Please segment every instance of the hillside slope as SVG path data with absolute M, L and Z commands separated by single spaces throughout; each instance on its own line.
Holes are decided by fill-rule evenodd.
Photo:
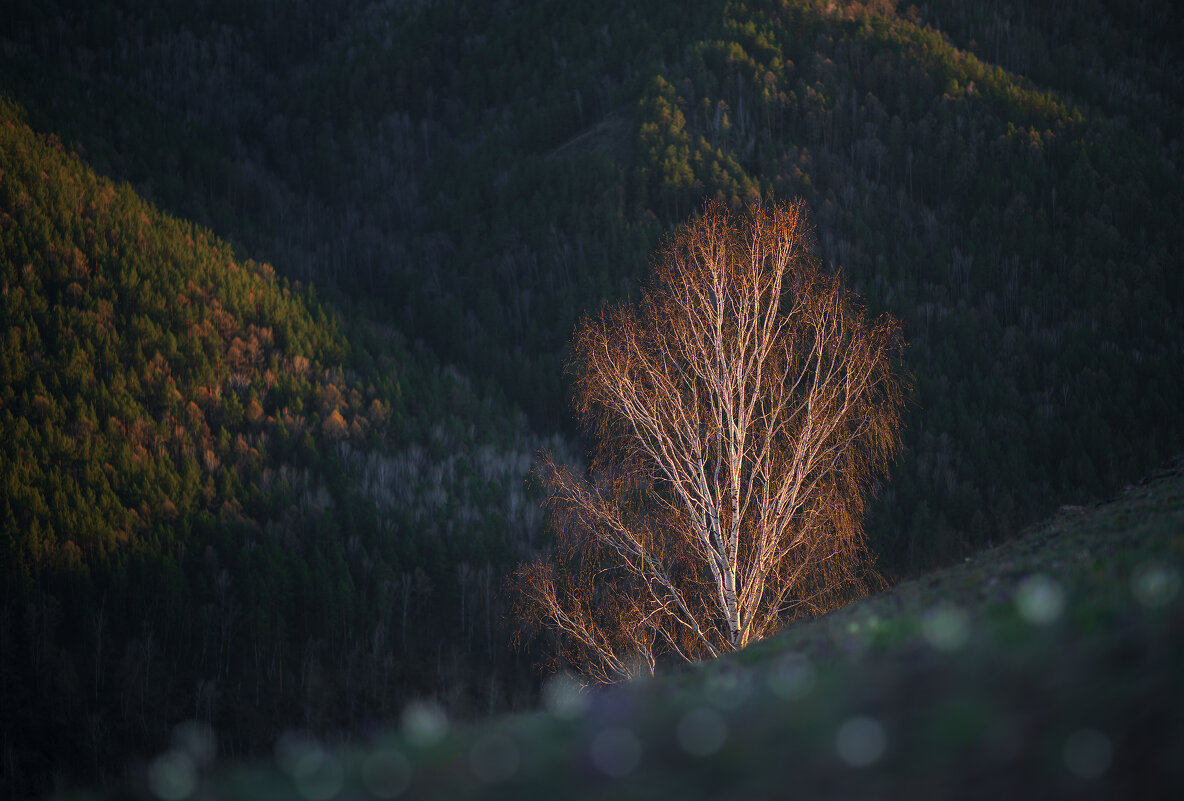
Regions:
M 379 736 L 365 749 L 335 752 L 314 740 L 288 734 L 277 746 L 276 765 L 205 764 L 212 742 L 191 728 L 141 774 L 143 796 L 243 798 L 785 798 L 917 797 L 976 798 L 1171 798 L 1184 789 L 1184 614 L 1184 473 L 1180 466 L 1126 490 L 1117 500 L 1085 508 L 1067 507 L 1009 543 L 817 619 L 801 623 L 736 655 L 664 678 L 584 695 L 559 679 L 546 690 L 547 710 L 452 729 L 428 706 L 406 717 L 401 731 Z
M 501 571 L 546 538 L 521 479 L 545 433 L 572 430 L 561 358 L 578 316 L 633 291 L 657 242 L 706 198 L 805 197 L 821 253 L 869 302 L 904 321 L 917 392 L 893 478 L 871 504 L 868 530 L 885 574 L 908 577 L 999 543 L 1060 505 L 1107 495 L 1184 449 L 1184 172 L 1184 6 L 1171 0 L 828 0 L 728 0 L 639 4 L 625 0 L 260 1 L 0 0 L 0 84 L 37 130 L 57 134 L 65 148 L 37 139 L 5 105 L 0 390 L 0 775 L 20 789 L 120 767 L 128 754 L 153 751 L 178 719 L 203 716 L 233 754 L 267 746 L 277 726 L 343 731 L 395 713 L 409 696 L 431 695 L 455 715 L 523 706 L 534 681 L 530 655 L 508 652 L 496 589 Z
M 53 140 L 35 136 L 14 104 L 0 99 L 0 674 L 0 781 L 18 794 L 48 787 L 52 773 L 65 780 L 115 771 L 131 754 L 155 750 L 176 722 L 195 715 L 232 734 L 231 749 L 250 751 L 287 724 L 341 729 L 397 712 L 408 694 L 434 693 L 457 711 L 497 708 L 529 688 L 530 679 L 516 680 L 496 589 L 501 573 L 530 551 L 540 518 L 522 483 L 540 442 L 502 401 L 479 396 L 462 376 L 403 346 L 400 338 L 364 320 L 347 323 L 309 292 L 276 277 L 271 266 L 240 260 L 210 232 L 162 214 L 130 191 L 94 174 Z
M 543 432 L 570 427 L 560 358 L 575 321 L 601 300 L 629 294 L 662 234 L 696 211 L 702 198 L 805 197 L 826 263 L 844 272 L 874 311 L 888 311 L 905 323 L 918 392 L 894 482 L 874 505 L 869 527 L 885 571 L 904 576 L 1000 540 L 1051 509 L 1113 491 L 1184 448 L 1177 410 L 1184 406 L 1183 271 L 1184 60 L 1170 33 L 1184 27 L 1184 12 L 1170 0 L 1073 0 L 1067 3 L 756 0 L 688 4 L 519 0 L 508 2 L 342 3 L 329 15 L 319 3 L 176 3 L 164 8 L 121 0 L 64 0 L 54 5 L 23 4 L 0 56 L 0 75 L 47 129 L 81 142 L 95 162 L 287 272 L 371 302 L 396 328 L 503 390 Z

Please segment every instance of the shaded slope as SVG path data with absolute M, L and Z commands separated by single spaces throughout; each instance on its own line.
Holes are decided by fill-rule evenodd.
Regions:
M 177 786 L 226 798 L 292 798 L 343 793 L 361 798 L 613 798 L 906 797 L 1014 798 L 1173 797 L 1184 785 L 1178 754 L 1184 735 L 1181 677 L 1184 659 L 1184 473 L 1178 468 L 1132 488 L 1111 503 L 1065 509 L 1008 544 L 786 631 L 733 656 L 676 675 L 583 696 L 557 682 L 546 694 L 550 710 L 449 730 L 428 713 L 410 716 L 404 728 L 363 749 L 333 753 L 313 740 L 288 737 L 277 750 L 278 767 L 217 764 L 197 774 L 182 743 L 149 770 L 151 787 Z
M 251 750 L 297 720 L 324 731 L 394 714 L 409 695 L 434 694 L 457 711 L 498 708 L 529 688 L 529 676 L 515 680 L 495 589 L 503 570 L 530 550 L 539 519 L 521 484 L 539 442 L 509 406 L 477 395 L 463 376 L 403 347 L 400 337 L 362 320 L 348 323 L 267 265 L 241 260 L 208 231 L 160 213 L 128 189 L 96 176 L 54 142 L 34 135 L 10 101 L 0 102 L 0 476 L 0 777 L 18 794 L 47 788 L 51 773 L 65 780 L 117 769 L 132 753 L 156 749 L 175 722 L 195 715 L 230 733 L 233 750 Z
M 1136 93 L 1122 99 L 1142 112 L 1125 118 L 1113 104 L 1076 105 L 1072 95 L 980 59 L 916 16 L 883 3 L 730 3 L 720 31 L 688 47 L 682 62 L 654 79 L 642 101 L 639 164 L 652 208 L 680 214 L 704 193 L 739 203 L 756 194 L 803 195 L 814 209 L 823 258 L 846 274 L 873 309 L 889 311 L 904 320 L 919 393 L 906 438 L 908 448 L 884 501 L 874 511 L 873 536 L 889 570 L 906 572 L 1004 537 L 1055 499 L 1080 501 L 1130 478 L 1176 451 L 1183 435 L 1176 412 L 1184 402 L 1180 270 L 1181 229 L 1174 223 L 1184 212 L 1178 141 L 1164 138 L 1184 120 L 1179 108 Z M 1124 65 L 1142 76 L 1184 76 L 1184 64 L 1151 52 Z M 1109 40 L 1106 18 L 1081 14 L 1071 23 L 1090 43 Z M 1039 38 L 1023 38 L 1021 50 L 1039 61 Z M 1081 55 L 1082 70 L 1095 62 Z
M 405 333 L 501 388 L 545 431 L 568 425 L 560 357 L 575 320 L 600 299 L 627 295 L 662 232 L 696 209 L 701 197 L 805 196 L 819 228 L 822 256 L 849 275 L 872 306 L 906 320 L 919 391 L 904 458 L 870 523 L 885 570 L 907 574 L 1002 538 L 1059 503 L 1092 497 L 1140 474 L 1181 448 L 1181 271 L 1180 91 L 1184 66 L 1170 44 L 1181 17 L 1170 2 L 926 3 L 922 12 L 893 2 L 742 2 L 653 6 L 525 0 L 507 3 L 351 4 L 330 23 L 304 2 L 277 24 L 264 11 L 220 3 L 203 15 L 193 3 L 168 13 L 123 3 L 64 3 L 78 23 L 59 32 L 53 12 L 32 9 L 18 17 L 0 65 L 14 88 L 119 174 L 132 173 L 172 208 L 211 222 L 294 276 L 340 287 L 373 302 Z M 110 102 L 137 113 L 92 113 Z M 275 33 L 286 29 L 300 46 L 288 47 Z

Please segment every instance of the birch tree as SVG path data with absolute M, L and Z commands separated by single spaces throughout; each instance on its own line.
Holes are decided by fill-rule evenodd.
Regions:
M 818 614 L 866 593 L 873 576 L 862 524 L 866 500 L 897 449 L 907 379 L 900 366 L 901 338 L 898 322 L 885 315 L 871 320 L 839 278 L 821 270 L 801 201 L 761 205 L 736 214 L 714 204 L 673 236 L 654 259 L 654 276 L 636 303 L 622 302 L 585 317 L 576 329 L 570 355 L 575 411 L 593 444 L 586 473 L 577 474 L 543 454 L 538 467 L 557 541 L 549 558 L 520 567 L 515 578 L 520 614 L 553 635 L 558 657 L 593 682 L 606 683 L 652 671 L 661 660 L 696 661 L 721 655 L 766 637 L 796 617 Z

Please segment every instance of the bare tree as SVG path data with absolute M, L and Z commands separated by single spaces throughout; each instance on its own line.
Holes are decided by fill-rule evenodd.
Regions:
M 654 277 L 637 304 L 619 303 L 581 321 L 574 336 L 569 366 L 575 375 L 574 406 L 594 445 L 586 475 L 576 475 L 544 454 L 539 467 L 557 540 L 551 558 L 520 567 L 514 581 L 522 617 L 555 635 L 557 655 L 593 682 L 610 682 L 653 670 L 661 659 L 695 661 L 720 655 L 765 637 L 796 617 L 819 613 L 866 593 L 871 571 L 862 525 L 866 498 L 899 446 L 899 425 L 908 382 L 899 364 L 902 343 L 897 322 L 887 316 L 871 320 L 836 276 L 821 271 L 801 201 L 786 205 L 759 205 L 737 215 L 713 204 L 672 238 L 654 261 Z

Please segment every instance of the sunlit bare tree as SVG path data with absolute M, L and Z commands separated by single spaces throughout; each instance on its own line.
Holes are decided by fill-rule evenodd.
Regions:
M 766 637 L 797 616 L 816 614 L 866 593 L 871 573 L 862 525 L 866 497 L 895 452 L 907 381 L 900 368 L 901 339 L 897 323 L 887 316 L 869 320 L 857 301 L 813 256 L 812 236 L 801 201 L 786 205 L 761 205 L 737 215 L 713 204 L 672 238 L 655 260 L 653 278 L 637 303 L 620 303 L 582 320 L 575 333 L 570 360 L 576 412 L 595 444 L 586 474 L 578 475 L 543 456 L 539 467 L 557 540 L 549 559 L 521 567 L 515 578 L 522 615 L 553 634 L 559 657 L 592 682 L 610 682 L 652 670 L 663 659 L 695 661 L 720 655 Z

